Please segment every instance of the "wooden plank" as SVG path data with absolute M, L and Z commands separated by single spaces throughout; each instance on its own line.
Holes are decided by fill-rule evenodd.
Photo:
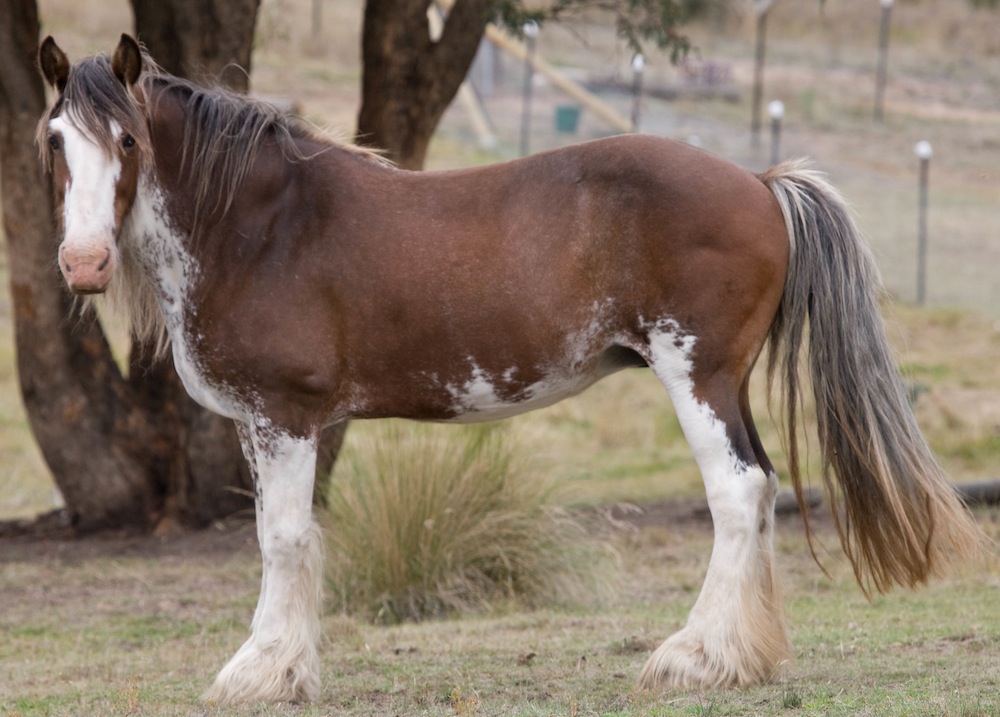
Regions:
M 996 505 L 1000 504 L 1000 480 L 985 480 L 983 481 L 972 482 L 955 485 L 960 495 L 967 505 Z
M 574 99 L 608 125 L 622 132 L 626 133 L 634 131 L 631 120 L 621 115 L 612 107 L 574 81 L 568 78 L 535 53 L 531 53 L 530 61 L 535 71 L 544 76 L 557 88 Z M 494 25 L 489 24 L 484 35 L 499 48 L 521 61 L 528 61 L 529 55 L 528 49 L 525 45 Z

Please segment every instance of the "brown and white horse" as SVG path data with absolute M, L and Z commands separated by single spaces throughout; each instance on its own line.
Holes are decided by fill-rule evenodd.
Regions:
M 692 688 L 750 685 L 768 680 L 790 653 L 774 561 L 772 511 L 778 479 L 755 430 L 748 399 L 748 377 L 766 342 L 770 344 L 769 372 L 782 388 L 787 415 L 794 487 L 801 491 L 794 431 L 800 392 L 797 364 L 806 324 L 826 486 L 838 499 L 841 540 L 864 590 L 916 584 L 978 545 L 978 531 L 925 445 L 907 403 L 881 326 L 876 269 L 840 196 L 820 175 L 792 162 L 756 175 L 684 144 L 646 136 L 618 136 L 479 169 L 434 173 L 398 171 L 370 154 L 325 139 L 266 106 L 222 91 L 199 88 L 159 71 L 131 37 L 124 36 L 112 57 L 92 57 L 72 66 L 50 37 L 39 50 L 40 66 L 59 96 L 39 124 L 39 146 L 52 171 L 63 233 L 58 264 L 74 293 L 110 292 L 128 309 L 138 336 L 166 335 L 186 390 L 204 406 L 234 419 L 257 482 L 257 526 L 264 567 L 261 590 L 249 637 L 205 695 L 212 701 L 313 700 L 320 694 L 319 633 L 321 549 L 310 509 L 317 434 L 332 421 L 385 417 L 458 422 L 492 420 L 551 404 L 622 368 L 649 366 L 671 398 L 705 482 L 716 539 L 703 588 L 684 628 L 660 645 L 641 672 L 641 685 Z

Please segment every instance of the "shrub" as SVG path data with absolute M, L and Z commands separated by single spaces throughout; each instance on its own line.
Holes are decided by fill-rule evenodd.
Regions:
M 594 595 L 600 578 L 594 567 L 608 562 L 593 559 L 600 550 L 587 540 L 583 529 L 564 511 L 551 505 L 552 489 L 545 480 L 527 470 L 508 445 L 503 427 L 488 425 L 441 428 L 396 421 L 365 427 L 365 435 L 354 436 L 338 463 L 329 497 L 328 574 L 334 608 L 384 622 L 421 619 L 450 612 L 489 609 L 512 599 L 525 606 L 578 603 Z

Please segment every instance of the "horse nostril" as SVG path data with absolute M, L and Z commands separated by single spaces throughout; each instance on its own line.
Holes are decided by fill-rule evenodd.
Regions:
M 98 271 L 104 270 L 110 261 L 111 255 L 110 251 L 107 251 L 105 258 L 98 267 Z
M 65 272 L 68 273 L 72 273 L 72 267 L 67 260 L 63 260 L 63 264 Z

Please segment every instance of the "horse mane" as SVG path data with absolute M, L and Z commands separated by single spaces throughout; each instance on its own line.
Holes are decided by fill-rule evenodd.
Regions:
M 260 150 L 267 140 L 272 139 L 286 160 L 296 162 L 308 160 L 335 148 L 385 164 L 389 163 L 378 151 L 337 140 L 302 119 L 271 104 L 234 91 L 223 86 L 204 87 L 166 73 L 151 62 L 139 82 L 147 97 L 165 92 L 180 96 L 185 106 L 186 122 L 183 142 L 184 152 L 181 171 L 194 189 L 195 199 L 194 223 L 197 234 L 199 220 L 220 210 L 224 213 L 230 209 L 236 193 L 248 175 Z M 302 140 L 307 141 L 315 149 L 306 152 Z
M 103 54 L 85 58 L 72 67 L 65 86 L 55 101 L 43 114 L 36 128 L 36 142 L 44 167 L 52 169 L 52 149 L 46 140 L 50 121 L 55 117 L 65 113 L 110 156 L 117 154 L 120 137 L 125 134 L 131 135 L 136 142 L 135 150 L 139 152 L 145 167 L 152 161 L 152 150 L 146 114 L 132 93 L 124 92 L 121 82 L 114 76 L 109 58 Z M 122 135 L 115 136 L 112 130 L 115 123 Z M 151 67 L 161 71 L 150 59 Z
M 213 199 L 228 209 L 238 188 L 247 175 L 264 140 L 272 135 L 287 159 L 297 161 L 309 159 L 330 148 L 336 148 L 384 164 L 391 164 L 379 150 L 360 146 L 338 139 L 300 118 L 263 101 L 238 93 L 223 86 L 204 87 L 167 73 L 143 50 L 143 71 L 138 83 L 146 99 L 154 88 L 184 95 L 188 118 L 184 136 L 185 166 L 189 179 L 196 181 L 196 196 L 201 206 Z M 109 119 L 134 138 L 144 160 L 151 161 L 152 149 L 147 120 L 152 108 L 131 92 L 123 92 L 121 84 L 112 72 L 110 60 L 105 54 L 85 58 L 73 66 L 64 89 L 38 122 L 36 141 L 44 166 L 51 167 L 51 149 L 45 140 L 50 120 L 65 111 L 111 156 L 116 152 L 118 139 L 112 133 Z M 297 140 L 305 139 L 323 146 L 319 152 L 304 153 Z
M 115 156 L 122 135 L 132 135 L 144 170 L 151 168 L 154 161 L 149 119 L 159 98 L 166 92 L 180 97 L 187 117 L 184 131 L 182 169 L 185 184 L 194 190 L 193 234 L 199 235 L 208 216 L 227 212 L 265 142 L 271 137 L 287 161 L 303 162 L 335 148 L 381 164 L 391 164 L 379 151 L 338 140 L 299 118 L 272 105 L 221 86 L 206 88 L 165 72 L 143 49 L 143 71 L 137 82 L 139 92 L 126 91 L 113 73 L 110 60 L 105 54 L 86 58 L 73 65 L 63 90 L 39 121 L 35 139 L 44 167 L 52 169 L 52 151 L 47 140 L 49 120 L 64 112 L 110 156 Z M 154 342 L 157 354 L 164 353 L 167 343 L 164 320 L 150 285 L 143 280 L 141 268 L 130 241 L 120 243 L 121 265 L 108 291 L 109 302 L 127 318 L 134 339 Z M 302 140 L 307 140 L 313 151 L 304 151 Z M 116 136 L 111 127 L 116 124 L 121 132 Z

